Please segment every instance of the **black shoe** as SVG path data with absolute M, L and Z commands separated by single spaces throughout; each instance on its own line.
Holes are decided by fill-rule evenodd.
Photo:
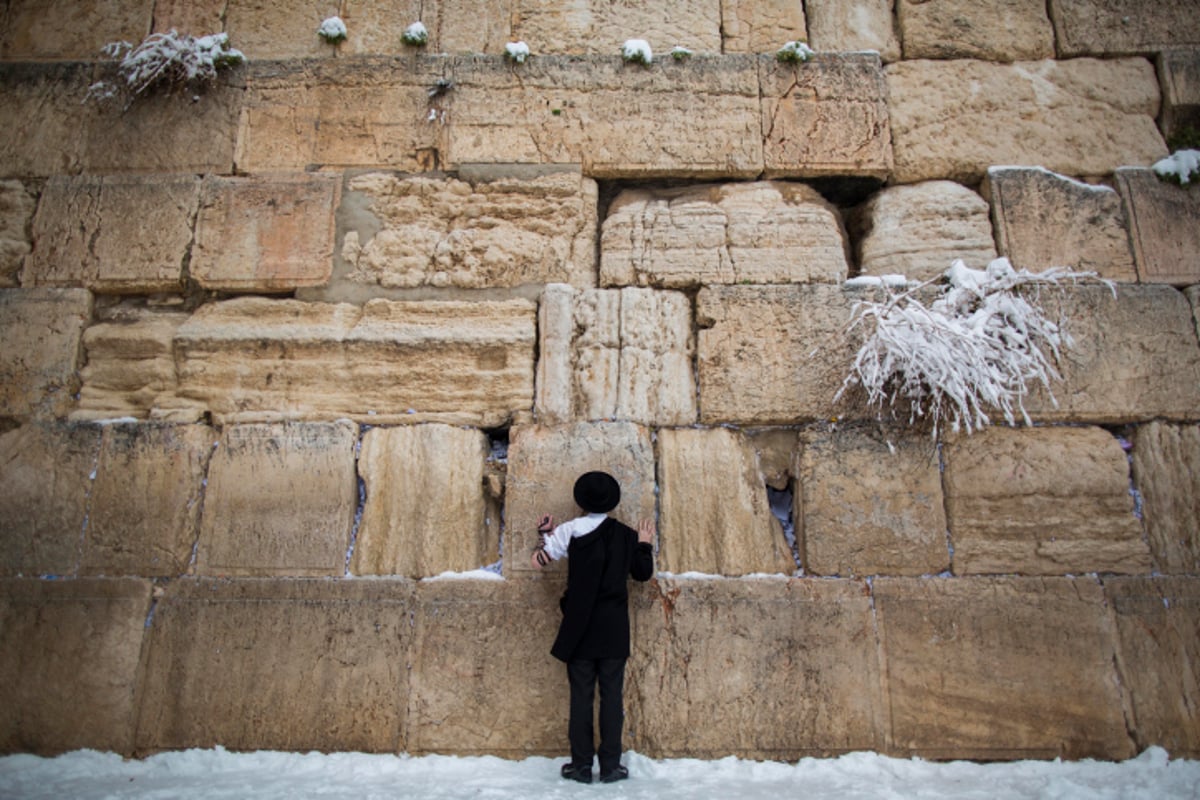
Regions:
M 611 771 L 606 773 L 602 773 L 600 777 L 600 782 L 605 783 L 611 783 L 627 779 L 629 775 L 628 769 L 624 766 L 619 764 Z
M 572 763 L 566 763 L 561 769 L 561 776 L 565 779 L 573 780 L 578 782 L 590 784 L 592 780 L 591 766 L 577 766 Z

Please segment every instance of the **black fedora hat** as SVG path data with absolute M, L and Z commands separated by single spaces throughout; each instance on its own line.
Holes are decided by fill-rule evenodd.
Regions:
M 615 478 L 607 473 L 599 471 L 591 471 L 580 476 L 574 486 L 574 499 L 577 505 L 587 513 L 606 513 L 614 508 L 619 504 L 621 495 L 620 485 Z

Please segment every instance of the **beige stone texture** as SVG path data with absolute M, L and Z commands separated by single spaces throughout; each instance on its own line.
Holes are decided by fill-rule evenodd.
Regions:
M 781 63 L 772 56 L 759 58 L 762 105 L 765 177 L 797 177 L 850 176 L 886 178 L 893 172 L 893 159 L 889 118 L 888 88 L 878 53 L 851 53 L 819 54 L 804 64 Z
M 400 575 L 417 578 L 478 569 L 499 560 L 499 520 L 488 520 L 483 468 L 489 451 L 487 437 L 479 430 L 434 424 L 371 429 L 364 434 L 357 469 L 364 483 L 366 498 L 349 571 L 355 575 Z
M 1123 168 L 1116 171 L 1116 182 L 1129 216 L 1130 235 L 1139 278 L 1144 283 L 1166 283 L 1182 286 L 1200 283 L 1200 201 L 1200 194 L 1190 186 L 1178 186 L 1162 181 L 1151 169 Z
M 0 417 L 61 417 L 72 407 L 74 394 L 79 386 L 78 367 L 81 354 L 81 336 L 92 315 L 92 295 L 83 289 L 0 289 L 0 341 L 5 342 L 0 357 Z
M 1150 554 L 1130 495 L 1129 466 L 1119 441 L 1106 431 L 1095 426 L 1027 429 L 993 428 L 954 438 L 945 446 L 945 486 L 947 517 L 954 549 L 954 574 L 1017 573 L 1031 575 L 1064 575 L 1096 572 L 1137 573 L 1150 571 Z
M 785 424 L 824 419 L 843 412 L 833 403 L 858 349 L 858 334 L 846 332 L 852 303 L 861 293 L 844 291 L 834 286 L 813 284 L 793 286 L 722 286 L 702 288 L 696 301 L 698 326 L 697 359 L 700 422 L 707 424 Z
M 76 0 L 11 0 L 6 5 L 0 37 L 0 58 L 16 61 L 61 60 L 92 60 L 101 58 L 104 45 L 115 41 L 140 42 L 148 34 L 155 0 L 118 0 L 114 2 L 95 3 Z
M 198 533 L 203 481 L 216 438 L 212 429 L 202 425 L 117 424 L 104 426 L 90 497 L 80 573 L 84 575 L 171 577 L 186 573 Z
M 138 752 L 217 746 L 245 750 L 404 752 L 412 642 L 413 582 L 403 580 L 242 579 L 238 580 L 187 579 L 171 583 L 157 603 L 150 630 L 136 740 Z
M 74 576 L 79 566 L 83 533 L 87 524 L 87 501 L 100 448 L 101 428 L 94 426 L 53 423 L 30 423 L 0 435 L 0 576 L 29 575 Z
M 1142 498 L 1142 514 L 1156 571 L 1166 574 L 1194 574 L 1200 571 L 1200 425 L 1174 425 L 1155 421 L 1137 427 L 1133 439 L 1132 463 L 1134 483 Z
M 450 66 L 456 86 L 446 97 L 449 168 L 475 163 L 580 164 L 584 175 L 599 178 L 674 176 L 694 178 L 744 178 L 758 176 L 763 170 L 763 143 L 757 57 L 747 56 L 705 56 L 698 54 L 682 62 L 657 57 L 649 67 L 623 62 L 621 55 L 583 57 L 541 56 L 514 67 L 498 57 L 451 59 Z
M 896 0 L 897 21 L 903 42 L 904 59 L 976 59 L 1005 62 L 1055 58 L 1054 31 L 1043 0 L 1009 0 L 982 3 L 969 0 Z
M 655 757 L 719 758 L 733 752 L 747 758 L 793 761 L 805 757 L 884 749 L 886 705 L 881 689 L 874 620 L 867 585 L 856 581 L 768 578 L 731 580 L 660 577 L 649 589 L 633 593 L 634 642 L 626 679 L 626 695 L 630 710 L 626 727 L 638 752 Z
M 226 427 L 210 460 L 195 571 L 197 575 L 242 576 L 344 576 L 346 557 L 358 502 L 355 456 L 359 428 L 347 420 L 330 423 L 253 424 Z
M 878 52 L 885 63 L 900 60 L 901 48 L 894 24 L 894 0 L 808 0 L 805 4 L 810 45 L 817 51 L 832 52 L 871 50 Z
M 766 488 L 766 479 L 752 443 L 740 432 L 726 428 L 659 429 L 657 437 L 658 470 L 661 485 L 658 568 L 664 572 L 738 576 L 757 573 L 793 574 L 798 567 L 780 524 L 771 511 Z
M 324 19 L 338 15 L 343 4 L 337 0 L 299 0 L 299 2 L 275 3 L 258 0 L 227 0 L 223 17 L 231 45 L 248 54 L 250 58 L 267 60 L 332 57 L 336 49 L 318 35 L 317 31 Z M 399 36 L 391 52 L 399 50 Z
M 1103 278 L 1121 282 L 1135 282 L 1137 275 L 1129 242 L 1129 230 L 1120 195 L 1109 186 L 1086 184 L 1042 169 L 996 167 L 988 170 L 982 192 L 990 198 L 999 251 L 1017 268 L 1037 272 L 1055 267 L 1094 272 Z
M 611 2 L 607 0 L 584 0 L 568 3 L 547 3 L 542 0 L 517 0 L 512 3 L 513 39 L 527 42 L 534 54 L 553 54 L 576 53 L 606 55 L 619 54 L 626 39 L 643 39 L 650 45 L 655 59 L 670 59 L 669 52 L 673 46 L 686 47 L 698 53 L 722 53 L 722 4 L 708 0 L 679 0 L 675 2 Z
M 841 428 L 803 433 L 797 472 L 796 528 L 806 574 L 852 576 L 879 575 L 915 576 L 941 573 L 951 566 L 939 460 L 935 444 L 926 436 L 898 431 Z
M 351 284 L 385 289 L 431 287 L 482 289 L 562 282 L 581 287 L 594 286 L 597 219 L 597 185 L 572 169 L 524 179 L 518 177 L 470 182 L 453 178 L 407 177 L 391 173 L 370 173 L 349 178 L 339 232 L 343 279 Z
M 20 275 L 26 255 L 30 252 L 32 246 L 30 226 L 36 203 L 35 198 L 19 180 L 1 180 L 0 185 L 0 288 L 12 288 L 20 285 Z
M 1160 116 L 1160 126 L 1169 144 L 1174 136 L 1191 132 L 1193 136 L 1200 134 L 1200 47 L 1165 49 L 1158 54 L 1156 64 L 1162 95 L 1162 108 Z
M 1113 55 L 1150 52 L 1177 45 L 1194 45 L 1200 42 L 1200 21 L 1190 3 L 1173 0 L 1054 0 L 1048 4 L 1056 33 L 1059 58 L 1066 58 L 1084 55 Z
M 549 655 L 561 617 L 558 601 L 564 588 L 561 580 L 523 581 L 447 579 L 422 581 L 417 589 L 417 612 L 409 684 L 407 752 L 414 754 L 492 755 L 507 758 L 527 758 L 530 754 L 561 755 L 566 751 L 568 690 L 564 666 Z
M 683 293 L 637 288 L 576 290 L 564 285 L 550 285 L 543 294 L 539 310 L 539 352 L 536 402 L 535 408 L 539 421 L 555 424 L 577 420 L 624 419 L 651 425 L 691 424 L 696 418 L 695 382 L 692 366 L 691 302 Z
M 430 53 L 503 53 L 505 44 L 513 37 L 512 30 L 517 9 L 513 3 L 497 3 L 486 0 L 439 0 L 435 3 L 410 0 L 398 3 L 393 0 L 342 0 L 341 16 L 348 28 L 348 38 L 337 50 L 343 54 L 388 54 L 414 50 L 402 42 L 402 33 L 411 24 L 419 20 L 427 29 L 429 40 L 421 50 Z
M 1200 691 L 1195 678 L 1197 665 L 1200 661 L 1200 581 L 1196 578 L 1105 578 L 1104 583 L 1105 595 L 1115 612 L 1117 635 L 1117 663 L 1132 712 L 1132 732 L 1139 750 L 1154 745 L 1167 749 L 1173 759 L 1195 758 L 1200 751 L 1200 729 L 1196 724 L 1195 709 L 1200 702 Z
M 648 285 L 680 288 L 714 284 L 840 282 L 848 276 L 847 243 L 838 210 L 808 185 L 776 181 L 704 185 L 665 189 L 625 189 L 614 199 L 603 223 L 601 235 L 600 278 L 602 285 Z
M 53 176 L 47 181 L 33 223 L 33 251 L 27 259 L 22 281 L 25 286 L 85 287 L 99 293 L 146 293 L 179 291 L 183 286 L 183 270 L 191 245 L 200 193 L 200 180 L 194 175 L 115 176 Z
M 855 212 L 852 226 L 856 229 L 857 259 L 862 275 L 905 275 L 911 280 L 928 280 L 942 274 L 958 258 L 974 269 L 982 269 L 997 256 L 987 202 L 975 192 L 955 182 L 938 180 L 886 188 L 876 194 Z
M 796 3 L 789 0 L 723 0 L 720 2 L 722 53 L 772 53 L 788 41 L 806 39 L 805 5 L 811 4 Z
M 126 754 L 132 751 L 136 716 L 135 696 L 146 617 L 151 605 L 151 582 L 131 579 L 85 579 L 58 581 L 10 579 L 0 581 L 0 708 L 0 753 L 23 752 L 48 756 L 84 748 Z
M 630 526 L 635 526 L 640 519 L 655 519 L 656 507 L 655 459 L 650 433 L 647 429 L 629 422 L 580 422 L 558 426 L 530 425 L 513 426 L 510 436 L 505 506 L 504 575 L 510 578 L 524 578 L 537 574 L 529 561 L 530 555 L 539 542 L 536 530 L 541 515 L 550 514 L 558 525 L 581 514 L 573 499 L 574 482 L 583 473 L 596 470 L 607 472 L 615 477 L 621 486 L 621 502 L 610 514 Z M 566 576 L 565 562 L 561 562 L 548 568 L 545 574 L 555 577 Z
M 334 212 L 338 205 L 341 183 L 338 175 L 299 175 L 254 176 L 249 178 L 209 176 L 204 179 L 196 225 L 189 275 L 203 288 L 212 290 L 277 292 L 327 284 L 331 276 L 334 245 Z
M 224 31 L 223 17 L 229 4 L 227 0 L 155 0 L 153 10 L 153 27 L 155 32 L 166 32 L 173 29 L 179 32 L 194 35 L 204 35 Z M 240 47 L 236 42 L 235 46 Z
M 1114 663 L 1114 626 L 1106 607 L 1102 588 L 1095 579 L 1021 578 L 969 579 L 878 578 L 872 586 L 878 616 L 891 715 L 891 749 L 895 755 L 909 754 L 938 759 L 1095 758 L 1115 760 L 1131 757 L 1135 751 L 1125 727 L 1120 686 Z
M 535 306 L 529 301 L 370 301 L 364 306 L 245 298 L 203 306 L 178 330 L 175 340 L 181 397 L 207 406 L 218 420 L 256 421 L 270 418 L 321 419 L 344 417 L 375 424 L 432 421 L 495 427 L 532 408 L 535 335 Z
M 1028 61 L 997 65 L 976 60 L 907 61 L 887 66 L 886 73 L 892 139 L 895 161 L 894 182 L 905 183 L 944 178 L 974 184 L 993 165 L 1039 165 L 1063 174 L 1078 176 L 1104 176 L 1120 165 L 1150 163 L 1168 154 L 1154 119 L 1159 109 L 1159 91 L 1152 63 L 1140 58 L 1103 60 L 1083 58 L 1064 61 Z M 1088 131 L 1087 137 L 1063 135 L 1070 131 Z

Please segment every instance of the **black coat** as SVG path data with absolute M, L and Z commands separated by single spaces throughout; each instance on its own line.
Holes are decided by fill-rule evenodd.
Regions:
M 635 530 L 610 517 L 588 534 L 572 539 L 568 547 L 568 577 L 567 588 L 561 602 L 563 618 L 550 654 L 563 662 L 575 659 L 628 658 L 630 650 L 627 577 L 642 581 L 649 580 L 654 571 L 652 545 L 638 541 Z

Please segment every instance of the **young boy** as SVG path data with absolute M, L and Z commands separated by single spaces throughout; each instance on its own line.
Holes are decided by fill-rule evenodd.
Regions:
M 555 527 L 551 515 L 542 516 L 538 528 L 544 543 L 532 552 L 531 563 L 537 570 L 564 556 L 569 556 L 566 592 L 559 604 L 564 615 L 550 654 L 567 664 L 570 697 L 568 735 L 572 760 L 561 768 L 563 778 L 591 783 L 593 755 L 599 755 L 600 781 L 609 783 L 628 778 L 628 771 L 620 762 L 623 721 L 623 685 L 625 664 L 630 652 L 627 577 L 646 582 L 653 574 L 653 521 L 639 521 L 637 532 L 606 514 L 620 503 L 620 485 L 610 474 L 590 471 L 576 479 L 573 499 L 585 514 Z M 593 701 L 596 684 L 599 688 L 599 749 L 594 748 L 593 724 Z

